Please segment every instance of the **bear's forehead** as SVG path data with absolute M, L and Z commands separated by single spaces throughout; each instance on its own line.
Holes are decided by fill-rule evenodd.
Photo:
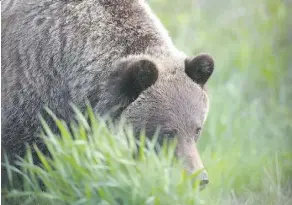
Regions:
M 173 77 L 166 80 L 161 80 L 158 82 L 149 90 L 150 98 L 153 98 L 153 102 L 155 102 L 156 106 L 160 111 L 157 111 L 165 116 L 169 115 L 173 115 L 177 118 L 191 118 L 194 120 L 199 120 L 203 119 L 208 109 L 208 97 L 206 91 L 201 88 L 201 87 L 191 80 L 183 78 L 177 77 Z
M 204 104 L 208 102 L 208 96 L 206 90 L 204 89 L 190 78 L 189 78 L 185 72 L 178 70 L 175 72 L 168 72 L 160 73 L 160 74 L 157 81 L 156 82 L 153 86 L 153 92 L 159 92 L 156 94 L 163 96 L 171 98 L 184 100 L 188 102 L 192 101 L 196 103 L 200 102 Z
M 160 56 L 159 58 L 151 57 L 152 61 L 155 62 L 156 65 L 159 71 L 159 73 L 167 74 L 170 75 L 179 72 L 184 72 L 185 68 L 185 63 L 186 55 L 182 54 L 175 54 L 177 55 L 172 55 Z
M 154 127 L 158 125 L 162 126 L 162 129 L 172 130 L 176 130 L 180 133 L 193 133 L 197 127 L 203 126 L 208 109 L 208 105 L 204 95 L 197 96 L 191 95 L 185 92 L 180 92 L 182 93 L 176 95 L 172 95 L 158 96 L 158 98 L 163 98 L 160 100 L 154 100 L 150 102 L 155 102 L 154 109 L 149 113 L 151 117 L 149 119 L 150 123 Z

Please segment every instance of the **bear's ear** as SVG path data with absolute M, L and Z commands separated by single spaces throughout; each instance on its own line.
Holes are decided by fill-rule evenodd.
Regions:
M 120 65 L 122 70 L 119 77 L 121 81 L 119 83 L 121 95 L 122 94 L 126 96 L 132 101 L 136 99 L 142 91 L 146 90 L 149 87 L 154 84 L 158 77 L 158 70 L 155 64 L 151 61 L 147 59 L 138 59 L 140 60 L 132 61 L 126 61 Z
M 185 71 L 188 76 L 194 81 L 200 85 L 203 86 L 205 85 L 209 78 L 212 74 L 214 69 L 214 61 L 212 57 L 206 54 L 200 54 L 191 59 L 186 59 L 185 62 Z
M 155 63 L 150 60 L 144 58 L 138 57 L 140 58 L 135 57 L 119 60 L 112 65 L 114 71 L 110 73 L 105 82 L 101 84 L 101 88 L 100 88 L 103 92 L 99 95 L 95 106 L 97 111 L 100 115 L 109 114 L 112 120 L 113 119 L 117 118 L 130 103 L 137 99 L 141 92 L 145 90 L 149 87 L 155 83 L 158 77 L 158 70 Z M 94 102 L 92 99 L 91 101 L 92 105 Z

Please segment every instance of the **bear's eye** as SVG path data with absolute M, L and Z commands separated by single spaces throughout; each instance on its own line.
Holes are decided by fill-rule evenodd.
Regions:
M 199 135 L 200 134 L 202 129 L 201 128 L 197 128 L 196 131 L 196 135 Z
M 199 135 L 201 133 L 202 127 L 201 129 L 200 127 L 196 129 L 196 135 Z
M 201 128 L 197 128 L 196 130 L 195 139 L 193 140 L 197 141 L 198 139 L 202 129 Z
M 172 130 L 170 131 L 165 131 L 163 134 L 164 137 L 168 139 L 173 139 L 176 135 L 176 131 Z

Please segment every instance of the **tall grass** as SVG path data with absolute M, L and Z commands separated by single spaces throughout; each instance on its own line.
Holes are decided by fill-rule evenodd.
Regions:
M 159 148 L 155 137 L 150 141 L 141 133 L 140 139 L 136 139 L 129 128 L 122 120 L 117 127 L 103 119 L 94 117 L 92 110 L 88 109 L 86 117 L 75 108 L 77 122 L 70 126 L 73 133 L 70 132 L 68 126 L 62 121 L 58 119 L 49 111 L 53 117 L 60 131 L 60 136 L 53 133 L 44 120 L 43 123 L 45 132 L 42 136 L 52 157 L 46 158 L 36 146 L 33 146 L 41 162 L 40 166 L 34 164 L 30 147 L 26 158 L 19 161 L 20 169 L 6 163 L 9 173 L 11 183 L 14 188 L 4 195 L 4 203 L 15 204 L 36 204 L 45 205 L 50 204 L 55 205 L 60 204 L 104 204 L 114 205 L 122 204 L 126 205 L 145 204 L 199 204 L 198 191 L 197 173 L 190 175 L 183 171 L 182 163 L 174 157 L 175 141 L 164 145 Z M 23 180 L 23 187 L 13 183 L 14 172 L 20 174 Z M 158 148 L 162 150 L 157 155 L 156 151 Z

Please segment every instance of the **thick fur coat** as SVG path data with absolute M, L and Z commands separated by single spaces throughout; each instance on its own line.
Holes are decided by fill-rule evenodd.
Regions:
M 87 100 L 98 114 L 105 114 L 114 107 L 119 107 L 112 114 L 113 119 L 123 114 L 133 124 L 136 132 L 145 127 L 148 135 L 153 134 L 157 126 L 161 126 L 161 138 L 178 136 L 177 155 L 186 158 L 187 169 L 192 172 L 203 167 L 196 149 L 196 141 L 207 115 L 209 102 L 207 93 L 204 87 L 214 68 L 214 62 L 210 56 L 203 54 L 194 57 L 190 57 L 175 48 L 167 32 L 144 0 L 3 0 L 2 5 L 2 26 L 1 31 L 2 51 L 1 55 L 2 61 L 2 94 L 2 134 L 1 138 L 2 148 L 11 157 L 18 155 L 23 156 L 25 149 L 24 143 L 37 143 L 41 146 L 38 138 L 40 129 L 38 114 L 45 115 L 43 109 L 46 105 L 59 117 L 69 122 L 73 118 L 70 102 L 83 109 Z

